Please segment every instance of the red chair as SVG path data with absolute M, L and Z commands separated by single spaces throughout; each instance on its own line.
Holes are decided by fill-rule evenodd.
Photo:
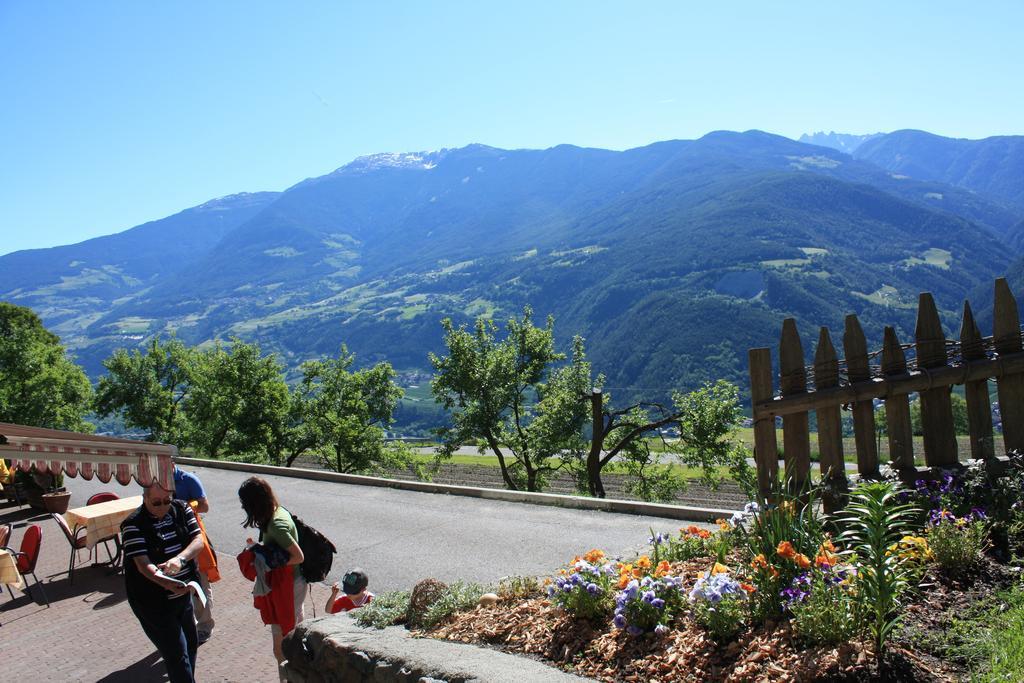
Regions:
M 30 575 L 34 578 L 48 608 L 50 604 L 41 583 L 35 573 L 36 564 L 38 560 L 41 543 L 42 531 L 39 525 L 34 524 L 27 527 L 22 539 L 19 551 L 14 553 L 18 571 L 24 577 Z M 26 578 L 25 592 L 30 595 L 28 583 Z M 8 590 L 13 600 L 13 593 L 8 585 Z
M 87 506 L 119 499 L 118 495 L 112 492 L 100 492 L 89 497 L 86 504 Z

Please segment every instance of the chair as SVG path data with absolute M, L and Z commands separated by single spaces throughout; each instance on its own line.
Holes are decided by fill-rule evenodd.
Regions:
M 68 571 L 69 577 L 69 585 L 73 585 L 73 571 L 79 550 L 87 548 L 85 534 L 86 530 L 85 527 L 77 527 L 73 532 L 63 517 L 63 516 L 52 512 L 51 515 L 60 527 L 71 547 L 71 552 Z M 107 549 L 109 554 L 109 546 Z
M 17 568 L 20 574 L 24 577 L 31 575 L 40 591 L 47 606 L 51 606 L 46 596 L 44 588 L 35 573 L 36 564 L 38 560 L 41 545 L 42 531 L 39 525 L 34 524 L 27 527 L 21 542 L 20 550 L 14 553 Z M 25 592 L 30 595 L 28 582 L 26 578 Z M 12 598 L 14 597 L 9 585 L 8 590 Z
M 100 492 L 89 497 L 86 504 L 87 506 L 120 499 L 118 495 L 112 492 Z
M 116 534 L 99 540 L 105 545 L 111 565 L 115 564 L 115 557 L 119 557 L 121 552 L 121 542 L 119 536 Z M 91 495 L 87 501 L 86 506 L 93 505 L 119 499 L 118 494 L 111 492 L 101 492 Z M 116 555 L 111 553 L 108 543 L 112 540 L 114 541 L 116 549 Z M 70 578 L 70 570 L 69 572 L 69 580 Z

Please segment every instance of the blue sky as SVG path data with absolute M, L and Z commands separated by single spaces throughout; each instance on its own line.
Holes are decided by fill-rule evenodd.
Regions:
M 0 0 L 0 252 L 75 242 L 157 219 L 218 196 L 242 191 L 279 190 L 373 152 L 429 150 L 478 142 L 505 148 L 541 148 L 563 143 L 621 149 L 670 138 L 696 138 L 712 130 L 756 128 L 793 137 L 822 129 L 856 133 L 918 128 L 959 138 L 1024 133 L 1024 2 L 644 2 L 363 2 L 60 2 Z

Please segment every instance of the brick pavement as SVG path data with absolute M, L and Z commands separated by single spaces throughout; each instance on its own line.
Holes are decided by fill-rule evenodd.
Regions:
M 75 681 L 130 682 L 167 681 L 162 662 L 143 632 L 125 600 L 122 574 L 109 574 L 105 568 L 88 566 L 87 552 L 81 551 L 83 566 L 76 567 L 74 584 L 70 586 L 66 570 L 71 548 L 53 519 L 27 507 L 20 508 L 0 507 L 0 523 L 15 523 L 12 546 L 19 545 L 27 523 L 39 523 L 43 532 L 41 552 L 36 572 L 52 605 L 47 609 L 36 588 L 30 589 L 36 601 L 15 590 L 13 600 L 4 588 L 0 600 L 0 651 L 3 657 L 3 679 L 11 681 Z M 216 626 L 213 638 L 198 650 L 197 681 L 276 681 L 276 664 L 273 658 L 269 627 L 264 626 L 252 605 L 251 584 L 239 574 L 233 557 L 219 553 L 224 578 L 213 586 Z M 311 617 L 314 603 L 319 614 L 328 594 L 323 586 L 316 585 L 306 603 L 307 618 Z M 100 558 L 107 557 L 101 545 Z

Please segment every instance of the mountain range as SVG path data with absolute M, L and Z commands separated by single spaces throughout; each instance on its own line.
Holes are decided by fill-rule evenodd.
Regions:
M 585 336 L 589 356 L 615 395 L 653 399 L 721 377 L 746 385 L 746 349 L 776 344 L 783 317 L 797 316 L 810 354 L 819 324 L 839 331 L 846 313 L 858 313 L 873 348 L 880 345 L 882 326 L 895 324 L 906 342 L 911 337 L 918 291 L 932 291 L 953 335 L 964 297 L 991 296 L 992 278 L 1010 273 L 1019 294 L 1024 292 L 1024 136 L 956 140 L 910 130 L 872 136 L 814 135 L 799 142 L 758 131 L 711 133 L 699 139 L 666 141 L 620 152 L 563 145 L 543 150 L 506 150 L 480 145 L 433 152 L 382 154 L 359 158 L 330 174 L 301 182 L 283 192 L 232 195 L 117 234 L 62 247 L 17 252 L 0 257 L 0 299 L 34 308 L 93 376 L 102 372 L 102 360 L 120 346 L 139 346 L 152 335 L 172 332 L 192 344 L 235 335 L 277 352 L 289 368 L 347 345 L 363 364 L 385 359 L 410 373 L 428 368 L 427 353 L 442 351 L 441 317 L 469 323 L 477 316 L 508 317 L 529 303 L 540 317 L 554 315 L 557 337 Z

